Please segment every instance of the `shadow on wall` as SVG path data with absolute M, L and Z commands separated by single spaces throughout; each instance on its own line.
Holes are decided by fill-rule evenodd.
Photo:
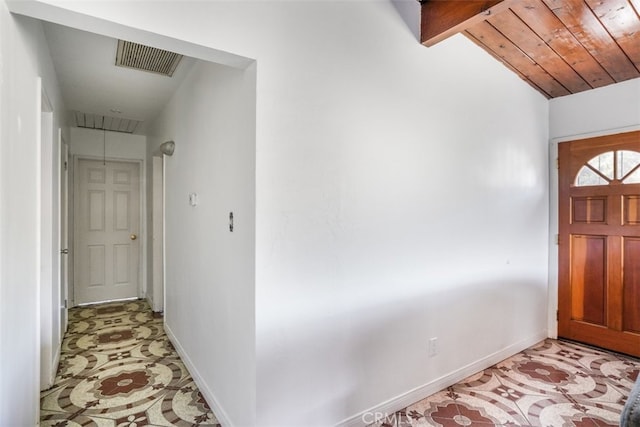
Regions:
M 508 281 L 501 279 L 495 282 L 479 282 L 442 289 L 409 298 L 392 300 L 352 311 L 335 296 L 335 312 L 327 312 L 325 317 L 297 323 L 287 328 L 286 336 L 305 336 L 304 340 L 286 346 L 298 350 L 295 355 L 279 353 L 277 345 L 269 346 L 270 341 L 281 339 L 283 332 L 263 335 L 258 382 L 259 397 L 258 419 L 280 419 L 279 427 L 298 425 L 301 420 L 315 420 L 309 425 L 328 426 L 418 388 L 425 386 L 504 350 L 540 336 L 546 332 L 546 285 L 532 279 Z M 437 336 L 437 355 L 428 357 L 429 339 Z M 284 408 L 285 404 L 296 400 L 304 396 L 305 406 Z M 279 401 L 268 401 L 277 395 Z
M 421 11 L 420 3 L 413 0 L 392 0 L 391 3 L 400 17 L 405 23 L 412 34 L 413 34 L 417 41 L 420 41 Z

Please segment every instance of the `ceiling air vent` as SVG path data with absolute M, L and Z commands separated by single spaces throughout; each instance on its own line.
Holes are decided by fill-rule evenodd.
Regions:
M 119 66 L 155 73 L 171 77 L 183 56 L 176 53 L 131 42 L 120 40 L 119 39 L 116 58 L 116 65 Z
M 139 120 L 107 116 L 103 115 L 74 111 L 73 113 L 77 127 L 100 130 L 104 130 L 127 133 L 133 133 L 141 122 Z

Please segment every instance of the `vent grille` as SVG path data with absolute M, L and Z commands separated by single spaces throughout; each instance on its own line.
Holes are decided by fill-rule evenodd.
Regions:
M 132 119 L 113 117 L 96 114 L 75 111 L 74 116 L 77 128 L 84 128 L 129 133 L 133 133 L 141 122 L 141 121 Z
M 172 52 L 126 41 L 120 40 L 119 39 L 115 65 L 159 74 L 171 77 L 182 58 L 182 55 Z

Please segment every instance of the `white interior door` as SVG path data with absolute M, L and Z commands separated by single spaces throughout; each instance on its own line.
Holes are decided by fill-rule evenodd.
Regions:
M 81 304 L 138 297 L 139 293 L 138 287 L 140 271 L 139 255 L 140 247 L 138 236 L 140 229 L 140 169 L 138 163 L 79 159 L 76 176 L 77 183 L 75 224 L 76 228 L 74 295 L 76 304 Z
M 68 299 L 69 267 L 69 199 L 68 195 L 69 169 L 69 147 L 62 137 L 59 130 L 60 152 L 60 157 L 59 170 L 60 174 L 59 197 L 59 222 L 60 250 L 59 265 L 60 283 L 59 281 L 60 290 L 59 301 L 56 301 L 60 311 L 60 337 L 62 338 L 67 329 L 68 323 L 67 303 Z

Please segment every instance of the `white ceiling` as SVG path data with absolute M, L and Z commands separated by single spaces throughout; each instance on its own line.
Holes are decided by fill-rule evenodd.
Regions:
M 117 40 L 103 36 L 46 22 L 42 22 L 66 107 L 70 112 L 74 111 L 143 121 L 134 132 L 138 134 L 144 134 L 147 126 L 159 113 L 169 100 L 196 60 L 184 56 L 172 77 L 115 66 Z M 69 113 L 70 121 L 69 125 L 75 125 L 74 115 Z M 116 110 L 122 113 L 115 113 L 110 110 Z

